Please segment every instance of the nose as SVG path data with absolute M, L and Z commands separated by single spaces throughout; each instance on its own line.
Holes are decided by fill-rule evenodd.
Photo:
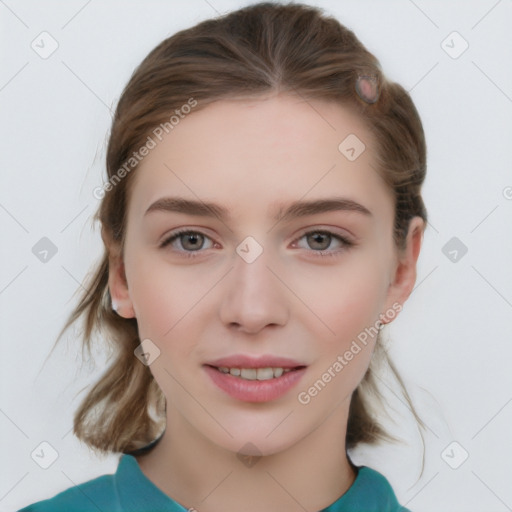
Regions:
M 284 326 L 288 320 L 289 312 L 284 286 L 274 274 L 275 270 L 271 271 L 268 267 L 272 267 L 267 252 L 263 251 L 257 259 L 251 262 L 245 260 L 236 253 L 234 260 L 234 266 L 226 278 L 219 312 L 221 320 L 228 328 L 252 334 L 258 333 L 267 326 Z

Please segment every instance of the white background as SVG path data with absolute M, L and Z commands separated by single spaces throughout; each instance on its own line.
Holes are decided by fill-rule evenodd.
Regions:
M 424 193 L 430 221 L 418 267 L 418 283 L 401 315 L 388 330 L 395 361 L 426 423 L 426 466 L 421 479 L 421 441 L 403 405 L 395 398 L 396 424 L 388 427 L 406 442 L 357 452 L 353 459 L 383 472 L 393 485 L 401 503 L 414 511 L 487 512 L 512 510 L 512 429 L 511 322 L 512 318 L 511 232 L 512 202 L 512 47 L 510 35 L 512 4 L 510 0 L 455 1 L 411 0 L 383 1 L 314 1 L 350 28 L 379 60 L 386 75 L 409 90 L 422 118 L 428 144 L 428 172 Z M 116 471 L 118 454 L 100 459 L 71 435 L 73 413 L 84 394 L 81 389 L 95 381 L 103 367 L 86 362 L 80 373 L 80 349 L 72 329 L 48 359 L 57 334 L 75 302 L 71 299 L 102 250 L 99 232 L 91 230 L 91 217 L 98 205 L 91 190 L 102 183 L 106 143 L 112 111 L 131 73 L 151 49 L 168 36 L 199 21 L 250 3 L 228 0 L 152 1 L 4 1 L 0 2 L 1 38 L 0 94 L 1 122 L 1 155 L 0 222 L 2 228 L 0 278 L 0 318 L 2 353 L 0 418 L 1 446 L 0 511 L 11 511 L 102 474 Z M 30 46 L 42 31 L 48 31 L 60 46 L 48 59 L 42 59 Z M 55 448 L 59 458 L 47 469 L 40 468 L 30 456 L 43 440 Z M 455 30 L 470 46 L 459 58 L 451 58 L 441 44 Z M 59 252 L 44 264 L 35 257 L 31 248 L 44 236 L 55 244 Z M 468 247 L 468 253 L 453 263 L 441 250 L 453 236 Z M 465 453 L 470 456 L 457 470 L 449 467 Z M 452 36 L 448 41 L 455 52 L 463 42 Z M 455 440 L 458 444 L 443 456 L 442 451 Z

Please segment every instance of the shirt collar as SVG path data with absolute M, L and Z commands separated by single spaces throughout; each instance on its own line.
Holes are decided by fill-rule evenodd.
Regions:
M 124 453 L 121 457 L 115 477 L 115 486 L 121 506 L 121 510 L 128 512 L 158 511 L 161 512 L 187 512 L 186 508 L 177 503 L 156 486 L 141 470 L 135 457 Z
M 188 509 L 176 502 L 155 485 L 141 470 L 135 457 L 128 454 L 122 454 L 115 477 L 115 487 L 123 511 L 132 512 L 152 511 L 157 510 L 161 512 L 188 512 Z M 367 512 L 381 512 L 398 510 L 399 506 L 393 491 L 385 477 L 367 466 L 359 466 L 357 470 L 356 478 L 349 489 L 333 503 L 319 512 L 348 512 L 359 509 L 362 505 Z

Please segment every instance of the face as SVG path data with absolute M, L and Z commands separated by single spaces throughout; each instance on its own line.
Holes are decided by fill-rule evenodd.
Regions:
M 288 95 L 260 98 L 217 102 L 187 116 L 146 156 L 137 169 L 129 203 L 124 260 L 125 287 L 114 271 L 109 283 L 122 316 L 136 316 L 141 340 L 148 339 L 161 352 L 149 367 L 167 400 L 167 414 L 175 428 L 185 428 L 235 453 L 250 442 L 264 455 L 281 451 L 303 439 L 349 400 L 370 363 L 379 318 L 394 316 L 412 288 L 415 251 L 403 265 L 393 243 L 394 202 L 374 166 L 374 142 L 358 118 L 341 105 L 320 101 L 305 101 Z M 366 147 L 356 159 L 338 146 L 349 134 L 355 134 Z

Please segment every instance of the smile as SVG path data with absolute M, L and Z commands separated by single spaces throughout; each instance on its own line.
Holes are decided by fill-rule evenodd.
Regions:
M 238 367 L 214 366 L 206 364 L 202 366 L 215 386 L 230 397 L 240 401 L 249 402 L 268 402 L 283 397 L 295 387 L 303 376 L 308 367 L 302 366 L 292 368 L 274 367 L 243 368 Z

